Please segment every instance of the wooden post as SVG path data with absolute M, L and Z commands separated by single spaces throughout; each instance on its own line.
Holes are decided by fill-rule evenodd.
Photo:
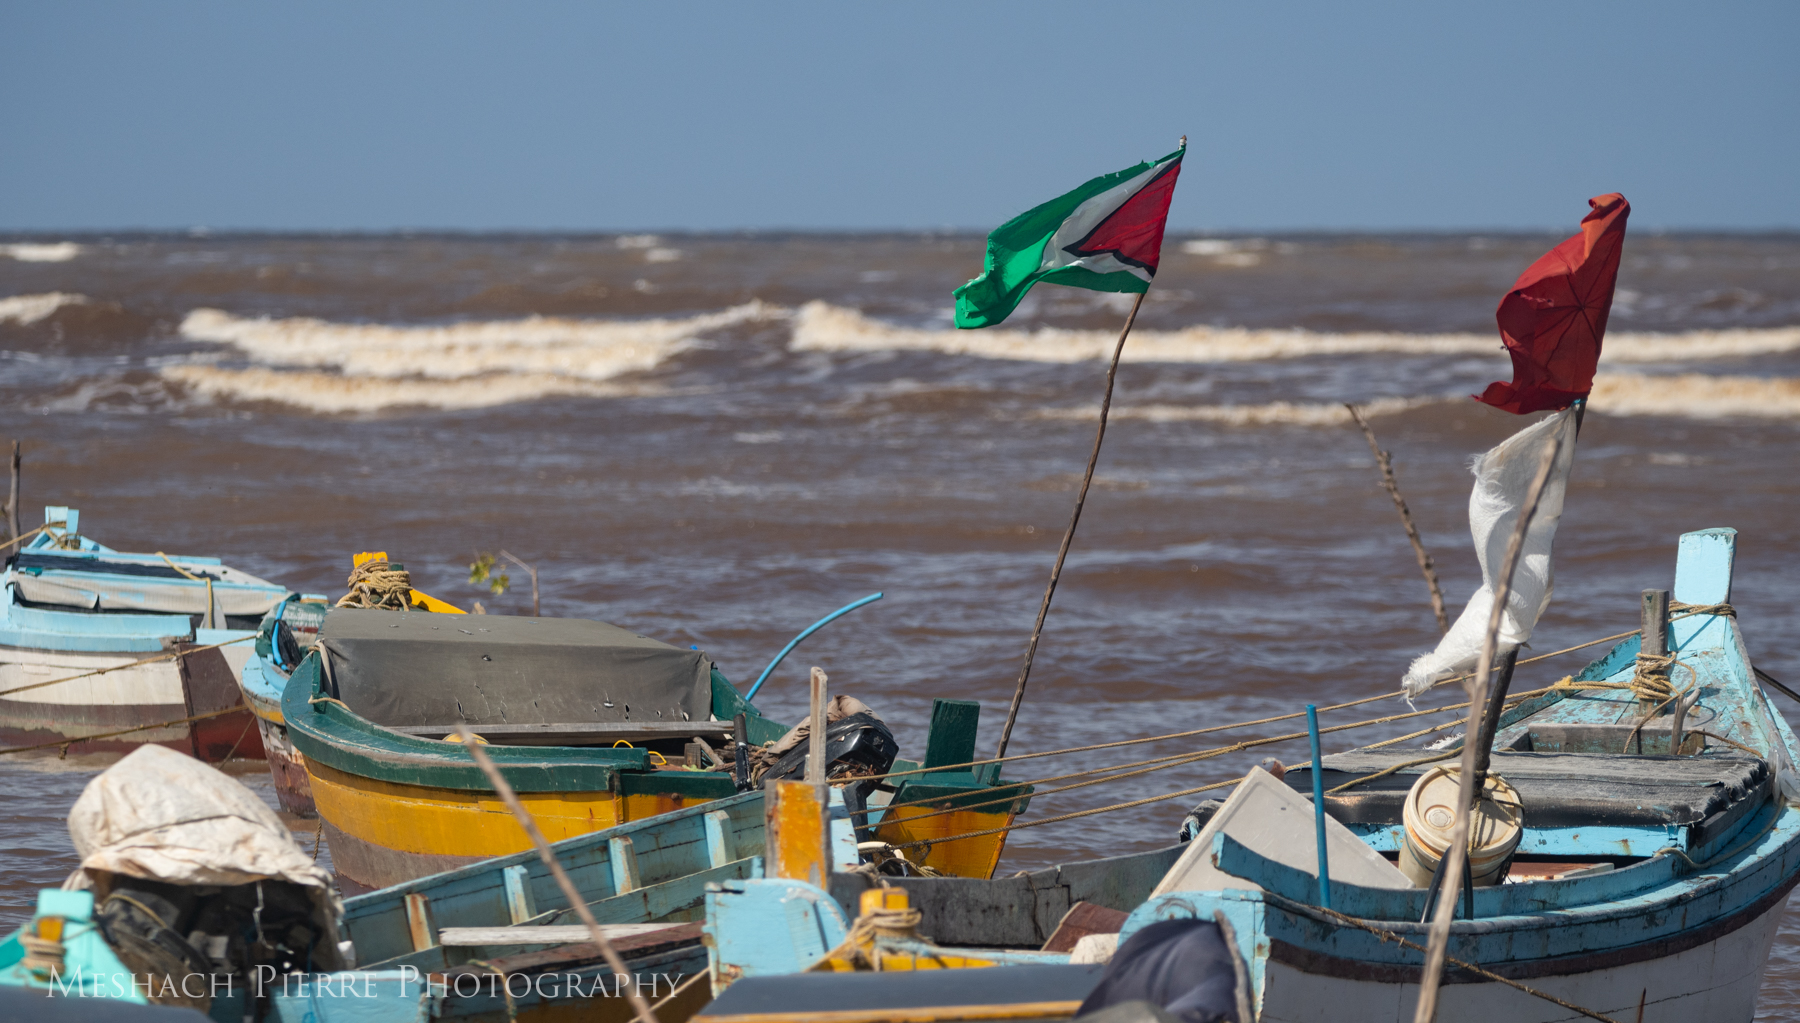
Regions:
M 21 442 L 14 439 L 11 448 L 9 495 L 5 511 L 10 540 L 16 540 L 20 535 L 18 512 L 21 468 Z
M 1004 757 L 1023 698 L 1035 654 L 1056 587 L 1079 520 L 1097 463 L 1107 424 L 1117 370 L 1124 345 L 1146 293 L 1139 292 L 1133 304 L 1117 341 L 1107 373 L 1096 439 L 1087 464 L 1069 525 L 1065 531 L 1037 617 L 998 746 L 995 759 Z
M 1491 762 L 1492 746 L 1496 736 L 1502 711 L 1518 659 L 1518 651 L 1516 647 L 1502 657 L 1481 717 L 1479 731 L 1472 733 L 1474 739 L 1465 742 L 1472 742 L 1475 756 L 1473 785 L 1477 793 L 1481 792 Z
M 1475 739 L 1481 732 L 1490 672 L 1494 664 L 1499 630 L 1524 540 L 1561 449 L 1561 438 L 1553 436 L 1546 444 L 1495 582 L 1491 614 L 1475 671 L 1465 685 L 1470 700 L 1469 723 L 1461 754 L 1458 799 L 1455 821 L 1440 865 L 1444 867 L 1443 891 L 1432 919 L 1413 1023 L 1432 1023 L 1435 1016 L 1439 986 L 1447 949 L 1450 927 L 1467 862 L 1471 812 L 1481 791 L 1474 788 L 1476 760 Z
M 821 826 L 825 810 L 818 802 L 815 787 L 804 781 L 785 781 L 770 779 L 765 782 L 765 870 L 767 876 L 804 881 L 823 888 L 829 883 L 828 849 Z
M 1644 589 L 1641 594 L 1641 654 L 1660 658 L 1668 656 L 1668 635 L 1670 590 Z M 1639 713 L 1649 714 L 1656 709 L 1658 701 L 1639 699 L 1638 704 Z
M 827 730 L 828 676 L 821 668 L 814 666 L 810 672 L 811 712 L 809 731 L 809 748 L 805 770 L 805 781 L 813 787 L 815 799 L 820 809 L 819 825 L 822 836 L 822 848 L 828 851 L 830 847 L 829 826 L 829 793 L 826 734 Z

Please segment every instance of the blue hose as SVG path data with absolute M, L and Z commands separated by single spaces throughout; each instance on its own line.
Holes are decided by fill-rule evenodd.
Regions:
M 773 671 L 780 665 L 787 655 L 805 639 L 824 626 L 849 612 L 880 599 L 885 595 L 881 592 L 877 592 L 847 605 L 822 618 L 801 632 L 783 648 L 764 670 L 744 697 L 748 703 L 756 694 Z

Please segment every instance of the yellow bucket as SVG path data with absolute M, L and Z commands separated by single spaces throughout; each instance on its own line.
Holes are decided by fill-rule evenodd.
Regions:
M 1442 855 L 1448 848 L 1455 817 L 1460 778 L 1459 767 L 1439 765 L 1424 773 L 1408 793 L 1403 810 L 1405 840 L 1400 851 L 1399 868 L 1419 887 L 1428 887 Z M 1499 884 L 1522 837 L 1522 805 L 1518 792 L 1497 775 L 1489 773 L 1470 821 L 1469 863 L 1474 886 Z

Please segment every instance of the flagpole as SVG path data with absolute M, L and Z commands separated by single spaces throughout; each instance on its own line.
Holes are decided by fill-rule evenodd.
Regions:
M 1022 703 L 1035 654 L 1059 578 L 1074 535 L 1095 470 L 1106 429 L 1116 374 L 1124 345 L 1146 294 L 1147 290 L 1138 293 L 1118 338 L 1107 373 L 1098 429 L 1070 520 L 1061 543 L 1029 642 L 995 757 L 1004 758 L 1016 719 Z

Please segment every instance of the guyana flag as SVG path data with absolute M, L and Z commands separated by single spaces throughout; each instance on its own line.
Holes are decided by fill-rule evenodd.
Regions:
M 958 328 L 979 328 L 1001 323 L 1016 307 L 1034 283 L 1042 281 L 1099 291 L 1146 293 L 1158 266 L 1166 219 L 1185 151 L 1184 147 L 1163 158 L 1090 180 L 1075 190 L 1017 216 L 989 234 L 983 274 L 956 290 L 955 322 Z

